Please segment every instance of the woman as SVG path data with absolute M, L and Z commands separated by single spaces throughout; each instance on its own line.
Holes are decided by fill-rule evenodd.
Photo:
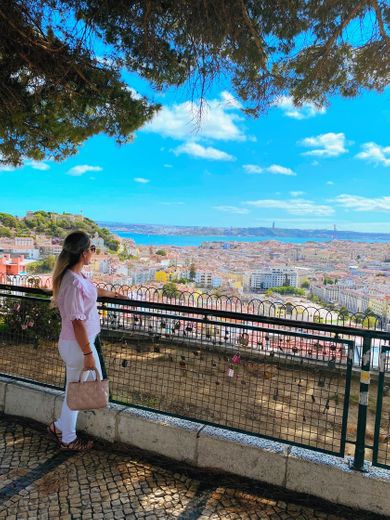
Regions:
M 82 372 L 96 369 L 102 377 L 99 358 L 94 344 L 96 336 L 100 333 L 100 322 L 96 304 L 97 296 L 116 297 L 123 297 L 117 293 L 96 288 L 91 281 L 82 274 L 82 267 L 90 264 L 92 255 L 96 249 L 91 243 L 87 234 L 81 231 L 77 231 L 69 234 L 65 239 L 62 250 L 57 259 L 53 274 L 53 305 L 58 307 L 61 317 L 62 323 L 59 341 L 59 353 L 66 366 L 66 387 L 65 396 L 60 417 L 48 426 L 49 433 L 59 442 L 61 449 L 75 451 L 84 451 L 92 448 L 93 444 L 92 440 L 84 440 L 77 437 L 76 432 L 76 426 L 78 411 L 70 410 L 66 402 L 67 386 L 69 382 L 78 382 Z M 88 372 L 88 378 L 95 377 L 95 372 Z

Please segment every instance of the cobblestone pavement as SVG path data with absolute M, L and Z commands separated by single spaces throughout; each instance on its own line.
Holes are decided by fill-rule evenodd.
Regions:
M 258 483 L 224 475 L 200 472 L 186 466 L 127 449 L 99 444 L 92 450 L 84 454 L 73 454 L 59 451 L 55 443 L 49 439 L 42 425 L 0 415 L 0 519 L 14 520 L 31 519 L 128 519 L 243 519 L 286 520 L 290 519 L 369 520 L 384 518 L 366 513 L 359 513 L 305 496 L 290 494 L 283 490 L 268 487 Z

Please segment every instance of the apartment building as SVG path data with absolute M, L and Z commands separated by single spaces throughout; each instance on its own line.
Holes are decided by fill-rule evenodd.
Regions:
M 25 264 L 23 256 L 17 257 L 13 257 L 12 258 L 10 254 L 6 254 L 0 258 L 0 275 L 7 276 L 13 276 L 21 274 L 24 270 Z
M 311 290 L 312 294 L 320 298 L 324 301 L 330 303 L 334 303 L 347 308 L 349 312 L 355 313 L 359 312 L 363 313 L 368 309 L 370 297 L 368 293 L 364 288 L 354 289 L 348 287 L 335 284 L 336 285 L 315 285 L 311 286 Z
M 60 254 L 62 250 L 62 245 L 58 244 L 48 244 L 39 247 L 39 251 L 42 256 L 47 256 L 54 255 L 56 256 Z
M 14 239 L 14 243 L 15 247 L 19 247 L 34 248 L 35 242 L 34 244 L 34 239 L 31 237 L 15 237 Z
M 285 267 L 277 267 L 261 270 L 257 270 L 249 274 L 247 278 L 247 287 L 251 290 L 255 291 L 266 290 L 272 287 L 289 286 L 297 287 L 299 282 L 298 272 L 294 269 Z

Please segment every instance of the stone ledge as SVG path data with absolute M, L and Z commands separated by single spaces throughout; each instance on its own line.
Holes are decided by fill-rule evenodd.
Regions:
M 383 515 L 390 515 L 390 471 L 370 466 L 365 474 L 351 468 L 352 458 L 344 459 L 311 451 L 303 448 L 292 447 L 287 460 L 286 487 L 291 490 L 310 494 L 332 502 L 358 509 L 367 510 Z
M 36 420 L 36 421 L 48 424 L 52 420 L 54 413 L 54 409 L 56 397 L 62 394 L 62 391 L 44 387 L 29 383 L 16 381 L 7 379 L 4 401 L 4 414 L 16 415 Z M 0 381 L 4 381 L 1 377 Z
M 198 447 L 198 457 L 197 466 L 204 468 L 211 468 L 262 481 L 274 485 L 285 487 L 286 465 L 286 459 L 289 446 L 264 439 L 214 427 L 206 426 L 200 433 Z
M 129 444 L 141 449 L 160 454 L 175 460 L 187 462 L 192 465 L 196 465 L 197 452 L 197 436 L 203 425 L 194 422 L 140 409 L 132 408 L 127 408 L 118 414 L 117 437 L 117 441 Z
M 107 441 L 127 444 L 202 468 L 208 468 L 230 473 L 276 485 L 297 492 L 309 494 L 335 503 L 384 515 L 390 515 L 390 471 L 370 467 L 366 474 L 351 470 L 348 460 L 256 437 L 140 409 L 111 404 L 109 408 L 96 412 L 80 412 L 79 428 Z M 17 381 L 0 376 L 0 410 L 7 414 L 29 418 L 47 424 L 59 414 L 63 399 L 63 392 L 45 387 Z

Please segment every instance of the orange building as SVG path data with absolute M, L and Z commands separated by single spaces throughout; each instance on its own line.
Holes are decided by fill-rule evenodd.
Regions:
M 4 256 L 0 258 L 0 275 L 18 275 L 24 271 L 25 264 L 23 255 L 19 257 L 11 258 L 10 254 L 4 254 Z

